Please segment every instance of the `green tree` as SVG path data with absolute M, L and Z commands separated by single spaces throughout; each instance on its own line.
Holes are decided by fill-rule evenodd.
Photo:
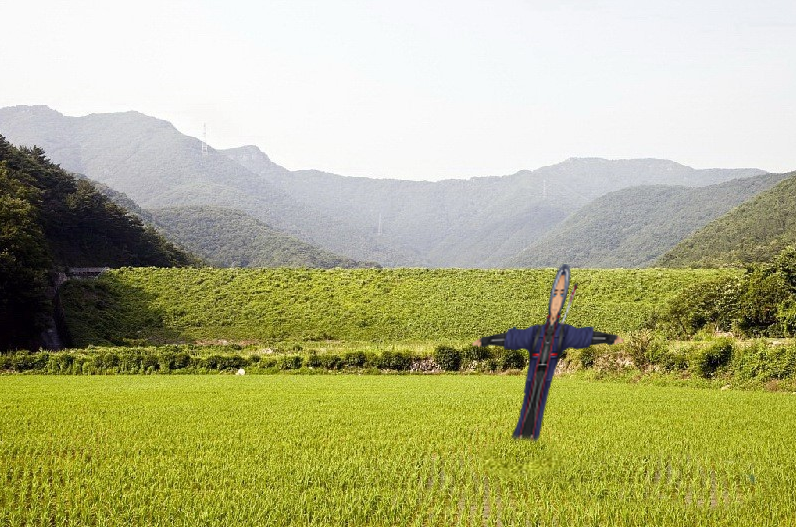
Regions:
M 24 174 L 12 173 L 5 162 L 0 162 L 0 350 L 31 346 L 37 332 L 44 328 L 43 314 L 47 312 L 48 304 L 45 294 L 46 274 L 51 262 L 46 249 L 46 241 L 41 229 L 36 204 L 40 202 L 40 191 L 23 183 Z

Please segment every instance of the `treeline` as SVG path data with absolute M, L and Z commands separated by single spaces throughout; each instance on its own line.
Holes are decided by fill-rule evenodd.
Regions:
M 502 348 L 468 346 L 462 349 L 440 344 L 429 356 L 399 351 L 385 351 L 379 352 L 352 350 L 341 353 L 320 353 L 314 350 L 299 353 L 300 345 L 289 351 L 267 353 L 242 351 L 242 347 L 234 344 L 227 346 L 168 345 L 164 346 L 108 348 L 96 347 L 80 350 L 60 352 L 34 352 L 22 351 L 0 354 L 0 371 L 54 374 L 123 374 L 235 372 L 242 367 L 248 372 L 269 373 L 285 370 L 305 370 L 352 371 L 373 370 L 407 372 L 477 371 L 482 372 L 497 372 L 527 367 L 527 353 L 519 350 L 506 350 Z
M 51 324 L 53 308 L 47 289 L 52 287 L 48 276 L 50 272 L 67 267 L 116 267 L 128 265 L 180 266 L 197 263 L 196 258 L 171 244 L 150 227 L 145 227 L 140 220 L 99 193 L 89 181 L 77 179 L 51 162 L 41 148 L 16 148 L 0 135 L 0 350 L 12 348 L 35 348 L 41 344 L 39 334 Z
M 239 210 L 203 205 L 147 209 L 142 208 L 125 194 L 95 181 L 91 181 L 97 190 L 122 208 L 137 215 L 145 225 L 154 227 L 169 240 L 178 244 L 210 265 L 216 267 L 266 267 L 359 268 L 382 267 L 374 262 L 363 262 L 329 252 L 272 228 L 248 213 Z M 77 178 L 86 179 L 83 175 L 76 174 Z

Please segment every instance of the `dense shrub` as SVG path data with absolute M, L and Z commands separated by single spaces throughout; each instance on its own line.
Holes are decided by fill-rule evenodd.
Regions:
M 499 368 L 504 370 L 511 369 L 524 369 L 527 365 L 527 358 L 528 352 L 525 350 L 515 350 L 505 349 L 499 358 L 498 362 Z
M 319 354 L 314 349 L 309 355 L 305 361 L 306 367 L 334 370 L 341 368 L 343 365 L 343 360 L 339 355 L 333 354 Z
M 222 355 L 209 355 L 202 360 L 201 363 L 202 366 L 208 369 L 218 369 L 220 364 L 223 359 Z
M 773 346 L 769 345 L 765 340 L 760 339 L 755 341 L 751 346 L 737 350 L 735 359 L 733 361 L 733 369 L 740 380 L 756 380 L 764 382 L 773 379 L 785 379 L 796 375 L 796 344 Z
M 276 357 L 272 356 L 266 357 L 260 357 L 258 364 L 259 368 L 264 369 L 273 369 L 278 368 L 279 362 Z
M 593 346 L 587 346 L 589 347 L 579 349 L 575 348 L 567 350 L 566 359 L 571 363 L 581 368 L 589 368 L 593 367 L 595 359 L 599 352 L 597 347 Z
M 141 363 L 142 368 L 151 372 L 158 369 L 159 363 L 157 354 L 144 354 L 142 360 L 142 365 Z
M 441 344 L 433 351 L 433 357 L 415 356 L 407 352 L 386 351 L 380 354 L 367 351 L 352 351 L 343 355 L 311 351 L 307 354 L 281 353 L 248 356 L 227 346 L 215 345 L 203 346 L 181 345 L 175 346 L 113 348 L 92 348 L 62 352 L 35 352 L 19 351 L 0 354 L 0 371 L 58 374 L 93 375 L 110 373 L 127 374 L 162 374 L 181 371 L 203 373 L 232 371 L 254 365 L 254 372 L 275 372 L 281 370 L 299 370 L 304 367 L 332 370 L 351 368 L 375 374 L 384 370 L 445 371 L 462 370 L 488 372 L 523 369 L 527 368 L 527 350 L 506 350 L 500 347 L 480 348 L 471 346 L 460 349 Z M 644 364 L 646 368 L 667 372 L 687 370 L 700 377 L 710 378 L 725 374 L 755 384 L 796 378 L 796 343 L 789 345 L 769 345 L 766 341 L 757 340 L 750 346 L 737 345 L 735 339 L 723 338 L 704 343 L 694 341 L 686 347 L 669 345 L 658 336 L 643 332 L 629 335 L 627 344 L 607 346 L 602 345 L 570 350 L 567 358 L 571 364 L 592 369 L 601 376 L 621 373 L 633 365 Z
M 343 357 L 342 361 L 344 366 L 349 367 L 361 368 L 365 366 L 367 361 L 367 355 L 362 351 L 353 351 L 351 352 L 347 352 Z
M 319 355 L 320 363 L 320 367 L 327 369 L 332 370 L 340 369 L 343 365 L 343 360 L 339 355 L 333 354 L 325 354 L 320 356 Z
M 321 362 L 320 357 L 316 351 L 312 349 L 309 354 L 305 361 L 305 366 L 312 368 L 321 368 Z
M 73 355 L 65 353 L 61 353 L 57 354 L 49 354 L 49 356 L 46 368 L 47 373 L 56 374 L 67 374 L 72 373 L 72 367 L 74 360 Z
M 496 372 L 499 368 L 499 364 L 497 359 L 493 358 L 490 358 L 484 361 L 480 371 L 487 372 Z
M 17 351 L 15 352 L 10 352 L 0 355 L 0 370 L 26 371 L 33 370 L 42 370 L 46 368 L 49 358 L 49 354 L 45 352 L 40 353 L 25 351 Z
M 280 369 L 287 370 L 296 370 L 301 368 L 304 361 L 302 355 L 285 355 L 279 359 L 278 365 Z
M 666 352 L 666 343 L 652 331 L 648 329 L 641 329 L 641 330 L 630 333 L 624 345 L 624 350 L 630 357 L 636 367 L 642 370 L 653 364 L 660 364 Z
M 378 368 L 403 371 L 407 370 L 411 367 L 412 361 L 412 357 L 405 353 L 390 351 L 385 351 L 379 356 L 375 357 L 372 365 Z
M 441 345 L 435 348 L 433 355 L 435 361 L 444 371 L 458 371 L 460 368 L 462 360 L 462 355 L 460 351 L 449 346 Z
M 192 363 L 191 356 L 187 353 L 182 352 L 174 354 L 172 368 L 177 369 L 181 369 L 188 368 Z
M 791 294 L 788 290 L 784 277 L 779 273 L 760 268 L 750 275 L 747 288 L 741 297 L 737 327 L 744 333 L 751 336 L 777 335 L 781 327 L 777 315 L 780 310 L 779 306 L 791 298 Z
M 702 328 L 708 326 L 713 330 L 730 331 L 738 316 L 742 296 L 748 285 L 748 278 L 740 276 L 720 276 L 701 283 L 697 282 L 685 288 L 669 301 L 660 313 L 654 313 L 647 325 L 661 330 L 671 338 L 680 338 L 692 336 Z
M 697 349 L 691 359 L 690 363 L 693 371 L 702 377 L 709 378 L 713 376 L 717 370 L 729 364 L 731 360 L 733 352 L 733 340 L 726 338 L 722 338 L 715 341 L 703 348 Z
M 461 352 L 462 360 L 467 361 L 482 361 L 493 357 L 490 346 L 477 346 L 469 345 L 464 347 Z
M 228 355 L 215 354 L 205 357 L 200 362 L 201 366 L 207 369 L 214 370 L 229 370 L 242 368 L 249 365 L 250 361 L 246 358 L 240 355 Z M 148 364 L 145 362 L 142 367 L 147 368 Z
M 660 367 L 664 371 L 678 371 L 687 370 L 690 365 L 689 357 L 693 355 L 687 353 L 679 352 L 667 349 L 665 349 L 659 356 L 655 364 Z

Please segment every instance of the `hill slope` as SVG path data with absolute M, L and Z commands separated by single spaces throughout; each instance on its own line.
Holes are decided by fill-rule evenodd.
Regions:
M 5 133 L 13 143 L 30 145 L 37 144 L 52 152 L 53 159 L 69 170 L 77 172 L 126 194 L 143 208 L 158 208 L 185 205 L 207 205 L 238 209 L 248 213 L 279 230 L 328 249 L 365 260 L 389 261 L 399 264 L 423 260 L 414 249 L 387 245 L 375 239 L 375 232 L 347 224 L 340 219 L 323 215 L 312 202 L 288 194 L 271 184 L 267 179 L 253 174 L 235 161 L 211 148 L 203 156 L 200 140 L 182 134 L 168 122 L 134 112 L 69 117 L 43 106 L 20 106 L 0 109 L 0 133 Z
M 554 270 L 390 269 L 126 269 L 103 274 L 98 282 L 69 282 L 63 298 L 68 323 L 81 345 L 144 339 L 157 343 L 223 339 L 235 341 L 320 340 L 369 341 L 373 342 L 458 340 L 470 343 L 477 337 L 544 322 Z M 635 331 L 681 291 L 717 277 L 739 275 L 738 270 L 644 270 L 578 270 L 572 274 L 582 301 L 572 309 L 570 323 L 575 326 L 591 326 L 610 333 Z
M 574 210 L 609 191 L 641 184 L 678 184 L 690 186 L 702 186 L 763 173 L 754 169 L 726 170 L 696 170 L 670 161 L 651 159 L 609 161 L 595 158 L 571 159 L 556 165 L 502 177 L 487 177 L 433 182 L 345 177 L 316 171 L 285 172 L 254 146 L 222 151 L 255 173 L 262 175 L 285 192 L 311 200 L 328 216 L 343 217 L 350 223 L 371 225 L 374 230 L 381 219 L 383 237 L 416 247 L 437 267 L 483 267 L 498 266 L 527 246 L 528 242 L 551 230 Z
M 204 206 L 189 206 L 147 210 L 142 208 L 125 194 L 98 182 L 92 182 L 98 190 L 118 205 L 141 218 L 143 222 L 154 227 L 169 239 L 185 247 L 211 265 L 219 267 L 311 267 L 330 268 L 379 267 L 377 263 L 356 261 L 318 248 L 274 229 L 248 214 L 238 210 Z M 80 178 L 86 178 L 78 173 L 74 175 Z
M 0 163 L 4 163 L 8 177 L 27 188 L 31 194 L 29 200 L 46 242 L 46 254 L 53 267 L 183 266 L 196 262 L 192 256 L 179 249 L 142 223 L 140 219 L 105 196 L 88 180 L 73 176 L 50 161 L 41 148 L 18 149 L 0 135 Z
M 796 171 L 779 176 L 784 179 L 778 184 L 716 219 L 663 255 L 658 261 L 658 265 L 674 267 L 716 267 L 726 265 L 742 265 L 750 263 L 771 261 L 786 245 L 796 245 Z
M 524 267 L 555 267 L 565 262 L 575 267 L 607 268 L 622 267 L 643 267 L 651 264 L 662 254 L 673 247 L 684 238 L 737 205 L 780 182 L 786 176 L 773 174 L 766 174 L 703 187 L 691 188 L 680 186 L 637 186 L 606 194 L 579 210 L 537 242 L 509 261 L 506 265 Z
M 262 222 L 241 211 L 204 206 L 187 206 L 148 210 L 144 211 L 155 225 L 167 236 L 214 265 L 220 267 L 279 267 L 283 266 L 329 268 L 337 267 L 346 268 L 379 266 L 375 264 L 366 264 L 325 251 L 271 228 Z

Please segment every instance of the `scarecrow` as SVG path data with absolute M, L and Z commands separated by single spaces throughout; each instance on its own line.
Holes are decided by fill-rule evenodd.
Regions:
M 573 288 L 568 307 L 563 319 L 559 322 L 561 311 L 569 291 L 570 269 L 568 265 L 562 265 L 557 272 L 551 292 L 547 319 L 545 325 L 536 325 L 520 330 L 513 328 L 502 334 L 484 337 L 472 343 L 477 346 L 499 345 L 507 349 L 527 349 L 529 353 L 529 365 L 522 406 L 518 423 L 513 434 L 514 438 L 527 438 L 538 439 L 541 427 L 543 413 L 549 389 L 558 360 L 562 352 L 569 348 L 585 348 L 591 345 L 621 343 L 622 339 L 615 335 L 598 332 L 591 327 L 578 328 L 564 324 L 573 300 L 577 284 Z

